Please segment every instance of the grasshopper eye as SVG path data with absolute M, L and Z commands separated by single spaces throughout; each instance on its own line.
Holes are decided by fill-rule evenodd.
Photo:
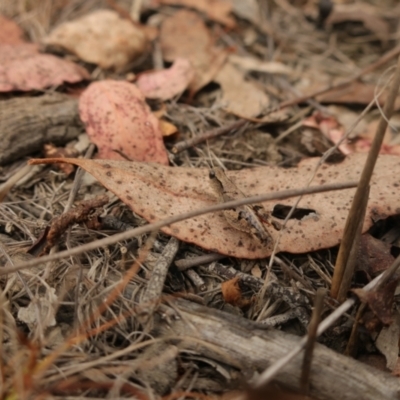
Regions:
M 210 179 L 214 179 L 216 177 L 215 172 L 214 170 L 210 170 L 209 173 L 209 177 Z

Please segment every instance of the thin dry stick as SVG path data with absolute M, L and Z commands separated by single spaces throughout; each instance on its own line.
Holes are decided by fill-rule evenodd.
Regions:
M 337 298 L 340 292 L 345 294 L 345 288 L 340 290 L 341 283 L 343 278 L 345 268 L 347 264 L 358 223 L 354 218 L 358 215 L 360 218 L 360 208 L 363 202 L 363 198 L 366 194 L 377 159 L 386 130 L 388 122 L 392 115 L 394 110 L 394 105 L 400 85 L 400 57 L 399 57 L 391 88 L 384 109 L 384 116 L 381 116 L 375 137 L 372 143 L 370 151 L 360 178 L 359 184 L 356 191 L 346 223 L 342 241 L 337 258 L 332 281 L 331 294 L 332 298 Z M 343 301 L 344 297 L 338 300 Z
M 361 318 L 365 309 L 367 305 L 366 303 L 361 303 L 357 311 L 355 319 L 353 323 L 352 329 L 349 340 L 348 340 L 344 354 L 351 357 L 354 357 L 356 352 L 356 347 L 358 336 L 358 327 L 360 323 Z
M 400 54 L 400 44 L 385 54 L 379 59 L 373 63 L 363 69 L 358 73 L 356 75 L 334 85 L 328 86 L 325 87 L 307 95 L 283 102 L 278 106 L 279 109 L 294 105 L 305 102 L 310 99 L 326 93 L 330 91 L 343 88 L 357 80 L 364 75 L 371 72 L 385 64 L 389 61 Z
M 194 146 L 198 144 L 206 141 L 209 139 L 228 133 L 228 132 L 242 128 L 249 121 L 242 119 L 215 129 L 210 130 L 200 135 L 198 135 L 190 139 L 184 140 L 180 142 L 175 144 L 171 151 L 175 154 Z
M 358 253 L 360 241 L 362 233 L 362 229 L 364 222 L 369 196 L 370 190 L 370 186 L 368 186 L 365 194 L 362 198 L 362 202 L 358 211 L 357 216 L 353 219 L 353 223 L 357 225 L 353 239 L 351 244 L 351 248 L 345 269 L 343 275 L 338 295 L 338 299 L 345 299 L 350 288 L 354 273 L 358 257 Z
M 61 259 L 67 257 L 76 255 L 99 248 L 99 247 L 112 245 L 120 241 L 129 239 L 161 228 L 174 223 L 200 215 L 248 204 L 274 200 L 281 200 L 296 196 L 338 190 L 349 189 L 358 186 L 356 181 L 342 183 L 316 186 L 302 189 L 296 189 L 288 190 L 235 200 L 229 202 L 216 204 L 211 206 L 175 216 L 153 223 L 98 240 L 67 250 L 27 261 L 13 267 L 0 269 L 0 276 L 24 269 L 33 267 L 40 264 Z
M 0 186 L 0 202 L 2 202 L 7 195 L 11 189 L 18 181 L 24 177 L 30 172 L 29 167 L 29 165 L 25 164 L 10 177 L 5 183 Z
M 217 253 L 209 253 L 211 254 L 206 254 L 192 258 L 180 259 L 175 261 L 175 265 L 180 271 L 184 271 L 191 268 L 205 264 L 208 264 L 212 262 L 217 261 L 221 259 L 226 257 L 227 256 Z
M 319 288 L 316 293 L 315 298 L 314 307 L 308 330 L 308 335 L 307 342 L 305 346 L 304 356 L 300 381 L 300 385 L 302 393 L 307 395 L 309 391 L 310 376 L 310 372 L 313 353 L 317 337 L 317 331 L 320 321 L 323 309 L 324 304 L 324 300 L 327 290 L 324 288 Z
M 189 269 L 183 272 L 186 277 L 192 282 L 198 292 L 204 292 L 207 288 L 207 287 L 204 281 L 201 276 L 197 274 L 197 272 L 193 269 Z

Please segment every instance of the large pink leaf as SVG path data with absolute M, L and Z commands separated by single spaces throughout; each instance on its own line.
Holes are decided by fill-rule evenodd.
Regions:
M 42 54 L 38 52 L 36 45 L 30 44 L 22 44 L 18 45 L 0 45 L 0 91 L 5 92 L 16 90 L 25 91 L 43 89 L 52 86 L 59 86 L 65 82 L 74 83 L 90 77 L 87 71 L 83 68 L 69 61 L 47 54 Z
M 65 162 L 80 166 L 91 174 L 116 195 L 135 212 L 150 222 L 154 222 L 214 204 L 218 201 L 211 187 L 207 169 L 167 167 L 161 165 L 120 161 L 72 159 L 53 159 L 49 160 L 38 160 L 39 163 Z M 278 251 L 287 251 L 293 253 L 303 253 L 337 245 L 341 240 L 345 223 L 355 190 L 354 188 L 340 191 L 320 193 L 303 197 L 298 207 L 315 211 L 300 219 L 290 219 L 279 243 Z M 260 258 L 270 256 L 274 243 L 262 244 L 249 234 L 233 228 L 221 212 L 203 215 L 165 227 L 161 230 L 184 241 L 193 243 L 205 249 L 241 258 Z M 297 168 L 264 167 L 228 172 L 228 176 L 247 196 L 305 187 L 319 160 L 318 158 L 301 161 Z M 363 228 L 365 232 L 376 220 L 400 213 L 400 158 L 393 156 L 380 156 L 375 169 L 371 184 L 370 196 Z M 341 163 L 321 166 L 313 182 L 314 185 L 358 180 L 366 158 L 365 154 L 352 154 Z M 297 200 L 293 198 L 282 201 L 270 201 L 263 203 L 265 210 L 271 212 L 278 203 L 290 207 Z M 279 232 L 269 226 L 269 232 L 275 242 Z
M 96 144 L 99 150 L 98 158 L 121 160 L 125 158 L 118 153 L 121 153 L 133 161 L 150 161 L 168 165 L 168 156 L 163 143 L 162 135 L 157 118 L 151 112 L 142 93 L 135 85 L 121 81 L 105 80 L 93 83 L 81 95 L 79 106 L 81 119 L 85 123 L 87 132 L 92 142 Z

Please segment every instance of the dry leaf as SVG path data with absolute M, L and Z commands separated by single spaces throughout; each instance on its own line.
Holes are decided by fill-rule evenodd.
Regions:
M 232 12 L 239 17 L 249 21 L 253 23 L 257 28 L 262 24 L 266 25 L 267 21 L 261 14 L 260 10 L 260 6 L 257 0 L 245 0 L 247 1 L 239 0 L 230 0 L 233 8 Z
M 56 314 L 58 300 L 54 288 L 48 288 L 44 296 L 39 296 L 39 298 L 31 301 L 27 307 L 21 307 L 18 311 L 18 319 L 23 322 L 27 324 L 31 332 L 33 332 L 37 329 L 38 325 L 38 316 L 39 316 L 42 329 L 45 329 L 52 326 L 56 326 L 55 312 Z
M 243 301 L 241 290 L 239 286 L 239 277 L 235 277 L 231 279 L 222 283 L 221 284 L 221 291 L 225 302 L 234 306 L 239 306 L 239 308 Z
M 172 66 L 168 69 L 157 71 L 149 71 L 139 75 L 136 84 L 139 88 L 146 98 L 165 100 L 170 99 L 177 95 L 182 93 L 189 85 L 195 74 L 190 62 L 186 59 L 181 58 L 177 58 Z
M 396 368 L 398 360 L 399 347 L 400 327 L 400 315 L 396 313 L 396 316 L 392 324 L 383 327 L 376 340 L 375 343 L 379 351 L 385 356 L 386 360 L 386 366 L 391 372 Z
M 222 98 L 217 102 L 229 111 L 235 114 L 239 114 L 245 117 L 255 117 L 264 111 L 270 104 L 268 96 L 260 89 L 252 83 L 245 80 L 242 73 L 236 67 L 229 63 L 226 63 L 216 76 L 214 80 L 221 85 L 223 94 Z
M 306 127 L 313 128 L 318 130 L 334 144 L 336 144 L 343 138 L 344 134 L 344 128 L 340 124 L 335 117 L 323 115 L 320 111 L 316 111 L 309 117 L 303 120 L 302 125 Z M 353 152 L 352 148 L 348 144 L 346 140 L 343 143 L 339 145 L 339 149 L 345 156 Z
M 60 157 L 65 158 L 73 158 L 79 156 L 79 152 L 75 148 L 69 147 L 58 147 L 52 144 L 44 144 L 44 156 L 47 158 L 56 158 Z M 75 171 L 75 167 L 71 165 L 67 164 L 60 164 L 59 170 L 63 172 L 68 176 Z
M 129 64 L 142 55 L 147 46 L 147 40 L 146 35 L 142 29 L 136 25 L 132 24 L 128 19 L 121 18 L 118 13 L 110 10 L 100 10 L 87 15 L 73 21 L 63 23 L 56 28 L 44 39 L 43 43 L 48 46 L 60 49 L 66 50 L 76 55 L 81 59 L 87 62 L 96 64 L 105 69 L 112 68 L 118 71 L 122 70 Z
M 209 183 L 209 170 L 203 169 L 168 167 L 154 164 L 120 161 L 70 159 L 38 160 L 37 163 L 68 162 L 80 166 L 91 174 L 136 212 L 150 222 L 155 222 L 166 218 L 206 207 L 218 202 Z M 304 196 L 297 207 L 316 211 L 301 219 L 290 219 L 279 244 L 278 250 L 294 253 L 303 253 L 337 245 L 342 237 L 345 221 L 356 189 L 345 190 Z M 221 212 L 217 212 L 200 216 L 162 228 L 163 231 L 184 241 L 193 243 L 205 249 L 236 257 L 253 259 L 267 257 L 271 254 L 273 245 L 263 246 L 246 233 L 234 229 L 229 225 Z M 227 172 L 228 177 L 248 196 L 288 189 L 305 187 L 320 158 L 313 158 L 302 161 L 297 168 L 264 167 Z M 393 156 L 380 156 L 372 178 L 370 197 L 363 228 L 364 233 L 375 221 L 400 212 L 399 196 L 400 178 L 400 159 Z M 352 154 L 341 163 L 321 166 L 313 182 L 313 185 L 358 180 L 366 158 L 364 154 Z M 290 207 L 297 200 L 292 198 L 282 201 L 270 201 L 262 203 L 266 212 L 271 212 L 278 203 Z M 279 233 L 272 229 L 270 233 L 275 241 Z
M 165 19 L 161 27 L 160 36 L 160 43 L 164 59 L 171 62 L 179 58 L 184 58 L 190 61 L 195 71 L 195 76 L 190 85 L 191 92 L 194 93 L 210 82 L 218 72 L 225 61 L 227 54 L 224 50 L 214 47 L 211 35 L 199 14 L 190 11 L 182 10 L 170 17 Z
M 257 278 L 261 278 L 262 276 L 262 272 L 259 265 L 258 264 L 254 266 L 251 270 L 251 275 L 257 277 Z
M 170 122 L 160 119 L 159 122 L 160 129 L 162 133 L 163 136 L 166 137 L 170 136 L 178 132 L 178 128 Z
M 360 82 L 361 81 L 355 81 L 343 87 L 331 90 L 326 93 L 317 96 L 316 99 L 320 102 L 328 104 L 330 103 L 341 104 L 354 104 L 367 105 L 375 98 L 376 90 L 376 84 Z M 296 86 L 307 95 L 318 91 L 326 86 L 325 83 L 318 82 L 314 78 L 314 82 L 310 86 L 306 87 Z M 380 105 L 383 106 L 387 98 L 387 94 L 385 91 L 378 99 Z M 400 109 L 400 96 L 397 96 L 395 104 L 395 108 L 396 110 Z M 335 82 L 331 82 L 332 85 L 335 85 Z M 318 71 L 313 73 L 318 75 Z
M 367 233 L 361 236 L 358 252 L 357 263 L 358 270 L 364 271 L 369 277 L 373 278 L 387 269 L 391 266 L 394 260 L 394 257 L 391 253 L 391 245 L 375 238 Z
M 363 4 L 363 8 L 358 4 L 350 4 L 344 5 L 345 4 L 335 6 L 326 21 L 326 25 L 333 25 L 349 21 L 362 22 L 366 29 L 367 29 L 374 33 L 382 42 L 387 42 L 390 34 L 389 25 L 385 20 L 377 15 L 377 9 L 370 8 Z
M 363 303 L 367 303 L 369 307 L 376 317 L 385 325 L 390 325 L 393 321 L 393 306 L 395 291 L 400 280 L 400 276 L 394 276 L 383 286 L 377 289 L 368 292 L 363 289 L 352 289 L 352 292 L 356 294 Z
M 11 45 L 23 44 L 25 42 L 23 38 L 24 34 L 23 30 L 13 21 L 7 18 L 0 14 L 0 45 L 6 44 Z
M 105 80 L 93 83 L 87 88 L 81 96 L 79 106 L 81 119 L 85 123 L 87 132 L 92 142 L 96 144 L 99 150 L 98 158 L 109 159 L 126 159 L 120 153 L 133 160 L 140 161 L 150 161 L 168 165 L 168 156 L 163 143 L 162 136 L 157 118 L 153 115 L 140 90 L 134 85 L 127 82 Z
M 351 129 L 352 134 L 350 138 L 351 142 L 345 140 L 339 147 L 340 151 L 345 155 L 355 152 L 369 152 L 374 137 L 376 133 L 379 121 L 377 117 L 368 122 L 364 119 L 358 123 L 356 129 L 352 129 L 356 121 L 359 117 L 357 113 L 351 111 L 343 107 L 331 106 L 327 108 L 337 117 L 325 115 L 318 111 L 314 112 L 314 114 L 303 121 L 303 126 L 310 127 L 318 130 L 333 143 L 336 144 L 340 141 L 348 130 Z M 400 145 L 396 144 L 397 140 L 397 134 L 393 134 L 390 127 L 387 128 L 383 143 L 380 149 L 380 154 L 400 155 Z
M 30 44 L 21 44 L 19 45 L 0 45 L 0 91 L 5 92 L 16 90 L 26 91 L 43 89 L 52 86 L 58 86 L 66 82 L 75 83 L 91 77 L 85 69 L 69 61 L 47 54 L 42 54 L 38 53 L 36 45 Z
M 357 138 L 354 144 L 354 151 L 359 152 L 369 152 L 373 140 L 376 134 L 377 128 L 379 123 L 379 119 L 375 118 L 366 125 L 365 129 Z M 396 143 L 398 143 L 398 136 L 397 131 L 393 132 L 390 126 L 388 126 L 385 134 L 383 142 L 380 149 L 380 154 L 400 155 L 400 145 Z M 391 121 L 392 124 L 395 121 Z
M 234 28 L 236 24 L 234 19 L 228 15 L 232 12 L 232 5 L 230 1 L 226 0 L 154 0 L 153 3 L 172 5 L 178 5 L 196 9 L 197 10 L 206 14 L 209 19 L 219 22 L 225 25 L 229 28 Z

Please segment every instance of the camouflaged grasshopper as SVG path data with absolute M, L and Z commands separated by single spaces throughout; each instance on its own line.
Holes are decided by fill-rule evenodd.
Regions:
M 223 212 L 227 221 L 233 228 L 250 234 L 263 244 L 266 244 L 273 240 L 271 236 L 265 227 L 264 223 L 271 226 L 269 214 L 266 213 L 262 205 L 258 204 L 252 205 L 244 205 L 225 210 Z M 220 202 L 225 202 L 246 197 L 226 175 L 222 168 L 218 167 L 210 168 L 209 176 L 211 186 L 215 192 Z

